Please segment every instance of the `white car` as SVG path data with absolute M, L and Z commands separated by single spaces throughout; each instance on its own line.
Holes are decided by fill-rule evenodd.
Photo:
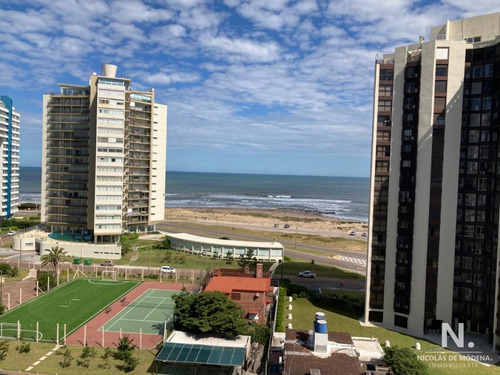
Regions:
M 9 236 L 11 236 L 15 235 L 15 231 L 10 231 L 6 234 Z
M 174 274 L 176 273 L 176 269 L 172 267 L 168 266 L 162 266 L 161 268 L 161 272 L 163 273 Z
M 306 271 L 301 272 L 297 275 L 300 277 L 315 278 L 316 276 L 316 274 L 308 270 Z

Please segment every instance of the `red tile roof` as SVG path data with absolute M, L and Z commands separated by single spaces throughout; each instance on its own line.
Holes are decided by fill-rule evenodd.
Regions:
M 260 292 L 264 293 L 268 291 L 270 287 L 270 278 L 237 277 L 227 276 L 216 276 L 211 279 L 209 283 L 205 289 L 205 291 L 219 291 L 223 293 L 228 294 L 237 291 Z

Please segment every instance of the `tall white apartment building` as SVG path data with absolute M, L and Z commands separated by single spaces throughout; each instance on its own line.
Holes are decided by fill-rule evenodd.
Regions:
M 155 224 L 164 219 L 164 206 L 166 155 L 167 106 L 156 103 L 154 90 L 144 92 L 131 90 L 131 79 L 124 77 L 116 77 L 117 66 L 104 64 L 102 68 L 102 75 L 92 74 L 88 86 L 60 84 L 60 93 L 43 94 L 42 191 L 41 217 L 43 222 L 49 226 L 54 238 L 91 242 L 96 244 L 117 243 L 123 231 L 147 231 L 155 229 Z
M 498 307 L 499 298 L 500 162 L 500 13 L 496 13 L 453 21 L 431 29 L 429 41 L 416 37 L 417 43 L 396 48 L 395 53 L 386 55 L 376 61 L 375 68 L 370 208 L 369 220 L 366 319 L 419 336 L 429 330 L 440 329 L 443 321 L 457 330 L 459 323 L 463 323 L 466 331 L 483 334 L 496 343 L 500 334 Z
M 18 211 L 19 187 L 19 165 L 20 131 L 20 115 L 15 110 L 12 99 L 7 96 L 0 96 L 0 153 L 1 157 L 0 176 L 1 196 L 0 219 L 8 218 Z

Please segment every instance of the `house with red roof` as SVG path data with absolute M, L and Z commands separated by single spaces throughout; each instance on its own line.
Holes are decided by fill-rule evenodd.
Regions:
M 243 308 L 246 319 L 260 323 L 265 323 L 267 314 L 273 301 L 273 296 L 274 288 L 271 284 L 271 276 L 263 273 L 263 264 L 257 264 L 255 275 L 250 274 L 247 265 L 244 272 L 240 272 L 233 270 L 225 270 L 217 269 L 205 289 L 208 292 L 218 291 L 224 293 L 231 300 Z

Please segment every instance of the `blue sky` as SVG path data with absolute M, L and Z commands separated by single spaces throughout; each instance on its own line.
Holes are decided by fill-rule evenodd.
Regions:
M 343 176 L 368 176 L 369 172 L 374 59 L 377 53 L 391 53 L 396 46 L 416 42 L 421 34 L 428 38 L 430 28 L 454 19 L 500 11 L 499 1 L 447 0 L 443 1 L 375 0 L 212 0 L 1 0 L 0 8 L 0 94 L 12 97 L 16 108 L 21 114 L 21 166 L 39 166 L 41 157 L 42 93 L 58 91 L 57 83 L 87 84 L 92 72 L 100 72 L 101 63 L 118 64 L 118 74 L 131 78 L 133 90 L 155 89 L 158 102 L 168 104 L 168 139 L 167 166 L 168 170 Z

